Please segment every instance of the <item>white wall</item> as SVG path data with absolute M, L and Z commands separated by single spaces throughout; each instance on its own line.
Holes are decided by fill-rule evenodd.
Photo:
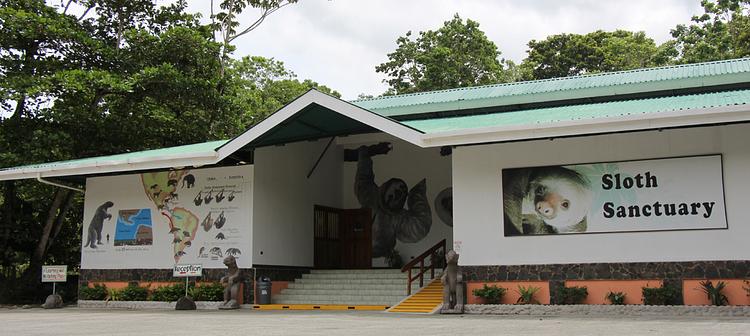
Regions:
M 254 208 L 253 221 L 253 261 L 255 265 L 313 266 L 313 250 L 314 246 L 313 225 L 313 210 L 315 204 L 332 207 L 341 208 L 341 172 L 343 153 L 338 147 L 332 144 L 310 178 L 306 177 L 328 142 L 327 139 L 314 142 L 303 141 L 282 146 L 273 146 L 256 149 L 254 162 L 255 170 Z
M 405 261 L 420 254 L 442 239 L 448 238 L 448 246 L 451 246 L 452 229 L 440 220 L 435 213 L 433 203 L 438 192 L 451 185 L 451 156 L 441 157 L 438 148 L 422 149 L 384 134 L 343 137 L 333 143 L 310 179 L 305 178 L 327 144 L 327 139 L 314 142 L 299 142 L 285 145 L 260 148 L 255 151 L 255 177 L 253 226 L 253 262 L 257 265 L 314 266 L 313 207 L 319 205 L 347 209 L 361 208 L 356 198 L 353 186 L 357 162 L 343 162 L 343 149 L 354 149 L 361 145 L 375 144 L 381 141 L 391 141 L 395 147 L 390 154 L 374 157 L 374 169 L 377 185 L 393 177 L 402 178 L 410 188 L 423 178 L 427 178 L 427 195 L 433 210 L 433 223 L 429 234 L 422 241 L 411 244 L 397 243 L 397 247 Z M 374 266 L 385 266 L 385 261 L 381 258 L 374 260 Z
M 747 213 L 750 185 L 750 125 L 732 125 L 718 127 L 656 131 L 586 137 L 460 147 L 453 151 L 454 211 L 454 239 L 460 250 L 462 265 L 505 265 L 607 262 L 693 261 L 704 260 L 750 260 L 750 251 L 747 247 L 750 230 Z M 534 236 L 503 237 L 502 189 L 501 172 L 503 168 L 645 159 L 718 153 L 723 154 L 725 195 L 727 213 L 728 229 L 710 230 Z
M 406 263 L 443 239 L 447 239 L 447 247 L 452 246 L 452 228 L 441 221 L 435 212 L 434 201 L 438 193 L 445 188 L 451 186 L 451 156 L 440 156 L 440 148 L 421 148 L 382 133 L 374 135 L 354 136 L 340 140 L 340 146 L 351 149 L 355 149 L 362 145 L 369 145 L 384 141 L 392 142 L 393 150 L 386 155 L 380 155 L 373 157 L 373 167 L 376 184 L 380 185 L 391 178 L 400 178 L 404 180 L 410 189 L 422 179 L 426 177 L 427 195 L 432 211 L 432 226 L 427 236 L 417 243 L 407 243 L 397 242 L 395 247 Z M 357 166 L 357 162 L 346 162 L 343 168 L 343 192 L 345 208 L 361 208 L 354 193 L 354 180 Z M 387 266 L 383 257 L 373 260 L 373 266 Z

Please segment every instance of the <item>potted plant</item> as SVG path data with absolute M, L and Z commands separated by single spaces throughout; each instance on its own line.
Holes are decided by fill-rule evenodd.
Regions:
M 499 287 L 495 285 L 489 286 L 485 283 L 482 288 L 473 289 L 472 294 L 475 296 L 483 299 L 484 303 L 489 304 L 496 304 L 500 302 L 500 301 L 507 291 L 507 289 L 503 287 Z
M 611 291 L 606 294 L 605 298 L 613 305 L 624 305 L 624 301 L 626 296 L 626 293 L 622 292 L 613 292 Z
M 563 286 L 560 290 L 559 294 L 560 298 L 560 304 L 567 304 L 565 305 L 574 304 L 581 304 L 586 298 L 588 294 L 587 287 L 583 286 L 577 286 L 567 287 Z
M 665 285 L 662 285 L 662 287 L 653 288 L 647 287 L 642 287 L 643 301 L 645 305 L 665 305 L 674 304 L 676 301 L 680 293 L 679 290 L 673 287 Z
M 535 294 L 541 289 L 538 287 L 531 287 L 533 286 L 524 287 L 519 285 L 517 291 L 520 296 L 515 304 L 539 304 L 539 301 L 535 298 Z
M 715 287 L 711 280 L 700 281 L 701 290 L 706 294 L 712 305 L 719 306 L 728 305 L 728 298 L 723 292 L 727 284 L 723 281 L 719 281 Z

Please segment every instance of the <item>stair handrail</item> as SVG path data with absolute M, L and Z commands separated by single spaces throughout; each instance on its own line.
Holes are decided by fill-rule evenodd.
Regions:
M 431 273 L 430 278 L 435 279 L 435 267 L 438 261 L 444 260 L 446 251 L 446 239 L 443 239 L 420 255 L 412 260 L 401 268 L 401 272 L 408 272 L 407 283 L 407 295 L 411 295 L 411 283 L 418 278 L 420 282 L 420 287 L 424 287 L 424 274 L 429 270 Z M 419 273 L 412 277 L 412 268 L 419 262 Z M 425 268 L 425 259 L 429 256 L 431 259 L 429 268 Z

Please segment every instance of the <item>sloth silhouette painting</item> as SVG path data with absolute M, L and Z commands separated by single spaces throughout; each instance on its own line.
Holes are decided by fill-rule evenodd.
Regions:
M 102 245 L 101 239 L 104 222 L 104 220 L 109 220 L 113 217 L 108 211 L 115 203 L 108 201 L 101 205 L 97 208 L 87 230 L 87 238 L 86 243 L 84 247 L 89 247 L 95 249 L 97 248 L 97 245 Z
M 587 217 L 592 201 L 592 194 L 589 180 L 574 170 L 558 166 L 511 169 L 503 170 L 503 201 L 505 236 L 522 235 L 586 232 L 587 227 Z
M 398 241 L 405 243 L 414 243 L 420 241 L 429 233 L 432 223 L 431 209 L 426 194 L 426 180 L 423 179 L 409 190 L 406 183 L 402 180 L 397 178 L 391 178 L 380 186 L 375 183 L 372 157 L 378 155 L 384 155 L 392 150 L 392 144 L 383 142 L 376 145 L 362 146 L 357 149 L 357 169 L 354 186 L 356 196 L 361 206 L 372 209 L 374 217 L 372 225 L 372 257 L 376 258 L 390 255 Z

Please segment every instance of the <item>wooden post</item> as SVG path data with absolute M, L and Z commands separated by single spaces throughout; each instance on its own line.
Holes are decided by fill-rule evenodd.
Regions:
M 407 295 L 411 295 L 411 287 L 412 275 L 412 271 L 410 267 L 408 271 L 407 288 Z
M 424 280 L 423 282 L 424 274 L 424 260 L 423 258 L 420 262 L 420 288 L 424 286 Z

